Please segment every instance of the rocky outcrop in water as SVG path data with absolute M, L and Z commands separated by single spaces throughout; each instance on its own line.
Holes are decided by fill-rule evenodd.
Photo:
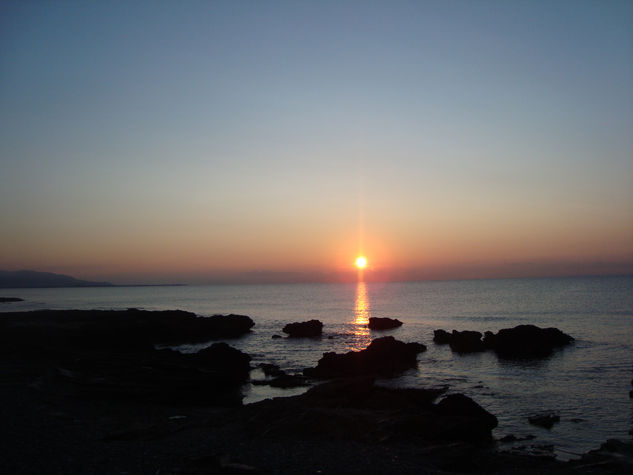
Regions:
M 358 352 L 353 351 L 343 354 L 339 354 L 332 352 L 324 353 L 315 368 L 308 368 L 303 371 L 306 377 L 325 379 L 340 377 L 347 377 L 363 375 L 378 375 L 388 377 L 417 366 L 417 354 L 426 350 L 425 346 L 419 343 L 404 343 L 391 336 L 374 339 L 367 348 Z
M 217 339 L 234 338 L 248 333 L 255 324 L 250 317 L 241 315 L 217 315 L 209 317 L 199 317 L 192 313 L 178 310 L 152 311 L 129 309 L 124 311 L 104 310 L 44 310 L 40 311 L 3 313 L 0 317 L 0 326 L 5 322 L 20 320 L 20 326 L 12 324 L 12 333 L 15 338 L 29 338 L 32 345 L 48 345 L 52 342 L 90 349 L 116 349 L 120 351 L 134 351 L 151 348 L 158 344 L 200 343 Z
M 321 336 L 322 333 L 323 323 L 318 320 L 312 320 L 304 322 L 297 322 L 288 324 L 283 327 L 282 331 L 290 337 L 316 337 Z
M 571 344 L 575 340 L 571 336 L 564 333 L 560 330 L 556 328 L 547 328 L 543 329 L 533 325 L 520 325 L 510 329 L 502 329 L 495 335 L 493 349 L 500 357 L 515 358 L 546 357 L 550 355 L 554 349 Z
M 571 344 L 575 339 L 556 328 L 547 328 L 543 329 L 533 325 L 520 325 L 513 328 L 500 330 L 497 335 L 487 330 L 483 336 L 480 332 L 470 331 L 459 331 L 453 330 L 450 334 L 444 330 L 434 330 L 434 343 L 439 344 L 449 344 L 452 350 L 460 354 L 491 350 L 495 351 L 502 358 L 538 358 L 550 356 L 554 349 Z
M 442 329 L 439 329 L 434 331 L 434 337 L 433 339 L 434 343 L 439 344 L 449 344 L 451 340 L 451 333 L 448 332 Z
M 459 331 L 453 330 L 449 343 L 452 350 L 458 353 L 471 353 L 484 351 L 485 349 L 482 339 L 482 333 L 475 331 Z
M 400 327 L 403 323 L 399 320 L 386 317 L 370 317 L 369 320 L 368 327 L 373 330 L 385 330 Z

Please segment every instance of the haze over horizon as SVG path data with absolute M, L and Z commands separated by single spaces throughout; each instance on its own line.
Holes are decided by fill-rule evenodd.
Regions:
M 341 281 L 355 278 L 354 260 L 361 254 L 369 258 L 366 280 L 411 280 L 633 273 L 633 1 L 454 1 L 196 2 L 5 2 L 0 8 L 0 270 L 34 269 L 118 284 L 239 281 Z

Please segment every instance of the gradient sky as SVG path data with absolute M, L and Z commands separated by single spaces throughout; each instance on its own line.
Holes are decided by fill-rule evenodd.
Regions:
M 633 1 L 627 1 L 340 1 L 4 2 L 0 5 L 0 268 L 50 271 L 120 282 L 188 282 L 275 279 L 338 279 L 351 270 L 357 253 L 367 254 L 373 279 L 464 278 L 633 272 Z

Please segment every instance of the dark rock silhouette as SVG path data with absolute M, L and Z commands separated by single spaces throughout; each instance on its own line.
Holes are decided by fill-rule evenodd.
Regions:
M 485 331 L 484 333 L 483 342 L 485 349 L 494 349 L 496 342 L 496 336 L 493 332 L 489 331 Z
M 272 334 L 272 339 L 280 339 L 283 337 L 280 335 L 274 334 L 273 336 Z
M 308 368 L 304 370 L 304 375 L 308 377 L 326 379 L 337 377 L 344 377 L 364 375 L 379 375 L 389 377 L 408 369 L 417 367 L 417 354 L 426 350 L 424 345 L 417 343 L 405 343 L 397 340 L 391 336 L 374 339 L 367 348 L 358 352 L 353 351 L 343 354 L 338 354 L 331 352 L 325 353 L 315 368 Z
M 492 441 L 490 432 L 497 424 L 496 418 L 464 395 L 449 396 L 436 405 L 432 402 L 441 394 L 442 390 L 407 389 L 395 389 L 375 386 L 371 377 L 331 381 L 312 388 L 305 394 L 291 398 L 267 400 L 243 407 L 249 424 L 248 429 L 252 435 L 263 434 L 267 436 L 301 437 L 310 440 L 317 438 L 349 440 L 388 441 L 413 440 L 424 445 L 435 443 L 465 441 L 478 444 L 488 444 Z
M 482 333 L 474 331 L 459 331 L 453 330 L 451 334 L 441 329 L 434 331 L 434 343 L 439 344 L 449 344 L 452 350 L 461 354 L 466 353 L 478 352 L 486 350 L 494 350 L 501 358 L 540 358 L 549 356 L 555 348 L 567 345 L 574 341 L 572 337 L 555 328 L 540 328 L 533 325 L 520 325 L 513 328 L 501 330 L 496 334 L 486 330 L 482 341 Z
M 470 441 L 487 440 L 491 439 L 491 432 L 498 424 L 497 418 L 484 409 L 478 404 L 466 396 L 461 394 L 452 394 L 447 396 L 437 404 L 437 411 L 444 416 L 443 425 L 440 430 L 443 435 L 450 434 L 451 438 Z
M 274 377 L 279 376 L 285 374 L 285 372 L 277 365 L 266 363 L 261 363 L 259 366 L 267 377 Z
M 502 329 L 494 336 L 494 350 L 499 356 L 507 358 L 521 358 L 544 357 L 549 356 L 555 348 L 561 347 L 572 343 L 575 339 L 556 328 L 547 328 L 543 329 L 533 325 L 520 325 L 510 329 Z
M 322 322 L 314 319 L 306 322 L 297 322 L 288 324 L 283 327 L 282 331 L 287 334 L 291 337 L 317 337 L 321 335 L 323 326 Z
M 0 313 L 0 350 L 5 358 L 13 356 L 22 360 L 27 359 L 38 367 L 42 367 L 48 376 L 40 382 L 52 391 L 70 394 L 80 398 L 119 401 L 141 401 L 174 404 L 196 404 L 230 406 L 241 405 L 241 386 L 248 380 L 250 357 L 224 343 L 217 343 L 194 354 L 183 354 L 170 349 L 155 350 L 154 344 L 174 341 L 183 342 L 201 342 L 224 335 L 233 335 L 253 325 L 249 317 L 237 316 L 205 319 L 186 312 L 173 311 L 155 312 L 130 310 L 126 311 L 49 311 Z
M 12 330 L 14 337 L 19 338 L 22 332 L 27 332 L 32 345 L 48 345 L 55 341 L 75 347 L 83 347 L 88 349 L 109 348 L 121 351 L 135 351 L 150 348 L 157 344 L 199 343 L 216 339 L 238 337 L 249 332 L 254 323 L 249 317 L 241 315 L 218 315 L 210 317 L 199 317 L 192 313 L 177 310 L 161 311 L 149 311 L 134 309 L 122 311 L 98 310 L 47 310 L 28 312 L 12 312 L 3 314 L 2 319 L 21 319 L 22 326 L 14 326 Z M 14 344 L 9 340 L 8 345 Z
M 18 302 L 23 301 L 23 299 L 15 297 L 0 297 L 0 303 L 5 303 Z
M 268 380 L 259 380 L 251 381 L 252 384 L 257 385 L 267 385 L 273 387 L 285 389 L 307 386 L 310 386 L 307 380 L 304 376 L 298 375 L 290 375 L 283 372 L 283 374 L 278 375 Z
M 433 341 L 437 344 L 449 344 L 451 340 L 451 334 L 446 331 L 442 329 L 439 329 L 434 331 L 434 336 Z
M 400 320 L 396 319 L 392 319 L 387 317 L 370 317 L 368 325 L 369 328 L 375 330 L 383 330 L 395 328 L 399 327 L 403 324 Z
M 248 377 L 250 369 L 250 356 L 228 345 L 227 343 L 216 343 L 193 354 L 186 356 L 192 359 L 197 364 L 207 370 L 223 373 L 234 376 L 240 380 L 244 380 Z
M 486 350 L 481 339 L 483 335 L 479 332 L 475 331 L 459 331 L 453 330 L 449 343 L 452 350 L 458 353 L 467 353 L 480 352 Z
M 542 414 L 529 417 L 528 420 L 530 424 L 548 429 L 551 429 L 556 422 L 557 424 L 560 420 L 560 416 L 552 413 Z
M 533 435 L 529 435 L 522 437 L 518 437 L 513 434 L 510 434 L 498 439 L 498 442 L 505 443 L 510 443 L 520 441 L 524 441 L 531 440 L 536 438 L 537 437 Z

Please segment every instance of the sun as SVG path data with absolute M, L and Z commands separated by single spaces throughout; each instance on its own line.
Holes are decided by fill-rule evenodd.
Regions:
M 357 268 L 362 269 L 366 267 L 367 265 L 367 260 L 364 256 L 360 256 L 356 258 L 355 263 L 355 264 Z

